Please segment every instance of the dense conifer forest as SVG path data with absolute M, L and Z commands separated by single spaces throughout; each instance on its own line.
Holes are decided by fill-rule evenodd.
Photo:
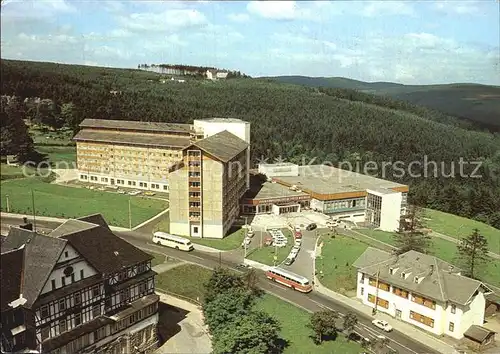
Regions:
M 345 161 L 362 168 L 369 160 L 378 166 L 366 172 L 402 183 L 410 183 L 410 202 L 486 222 L 500 229 L 500 135 L 472 130 L 458 120 L 435 111 L 351 90 L 304 87 L 261 79 L 235 78 L 213 82 L 208 80 L 187 78 L 186 82 L 180 83 L 158 74 L 135 69 L 118 69 L 46 63 L 1 60 L 2 96 L 17 96 L 9 101 L 14 107 L 6 108 L 8 100 L 2 100 L 2 141 L 19 128 L 5 129 L 3 122 L 11 122 L 17 117 L 38 120 L 55 128 L 65 125 L 78 129 L 78 123 L 84 118 L 115 119 L 190 123 L 194 119 L 213 117 L 236 117 L 252 123 L 252 157 L 254 164 L 262 155 L 272 161 L 280 156 L 288 161 L 320 163 L 326 161 L 335 165 Z M 2 154 L 9 153 L 9 147 L 3 143 Z M 434 173 L 433 161 L 437 163 L 437 174 Z M 405 174 L 393 166 L 405 169 Z

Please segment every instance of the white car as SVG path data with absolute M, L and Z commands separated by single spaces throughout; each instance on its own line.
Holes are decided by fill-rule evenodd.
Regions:
M 381 329 L 387 332 L 389 332 L 393 330 L 393 327 L 387 322 L 383 320 L 379 320 L 377 319 L 372 321 L 372 324 Z
M 302 240 L 300 239 L 296 239 L 294 243 L 294 245 L 300 247 L 302 242 Z
M 299 226 L 295 226 L 294 231 L 297 232 L 301 232 L 301 228 Z
M 141 194 L 141 192 L 139 191 L 136 190 L 128 192 L 128 195 L 135 196 Z
M 295 245 L 292 249 L 293 252 L 297 252 L 297 254 L 300 250 L 300 246 Z

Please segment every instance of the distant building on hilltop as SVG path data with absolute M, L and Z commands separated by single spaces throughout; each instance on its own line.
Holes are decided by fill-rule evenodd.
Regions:
M 156 274 L 152 269 L 151 262 L 153 257 L 113 234 L 101 215 L 97 214 L 84 218 L 68 220 L 47 236 L 13 226 L 2 243 L 1 266 L 1 352 L 50 353 L 150 353 L 157 349 L 158 297 L 155 293 L 154 279 Z
M 210 69 L 206 71 L 206 75 L 207 79 L 212 80 L 222 79 L 226 79 L 228 75 L 228 72 L 226 71 L 221 71 L 214 69 Z

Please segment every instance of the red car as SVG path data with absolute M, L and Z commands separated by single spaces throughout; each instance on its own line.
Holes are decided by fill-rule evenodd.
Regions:
M 297 239 L 301 239 L 302 237 L 302 233 L 299 231 L 295 231 L 294 234 L 294 238 Z

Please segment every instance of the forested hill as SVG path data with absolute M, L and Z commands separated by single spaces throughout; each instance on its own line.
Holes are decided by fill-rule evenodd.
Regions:
M 313 87 L 350 89 L 379 95 L 441 111 L 446 114 L 458 117 L 467 122 L 472 123 L 474 128 L 485 129 L 492 131 L 500 132 L 500 86 L 495 86 L 461 83 L 437 85 L 406 85 L 388 82 L 366 82 L 338 77 L 277 76 L 268 79 L 284 83 L 289 83 Z
M 194 119 L 213 117 L 235 117 L 252 122 L 252 158 L 255 163 L 260 156 L 272 159 L 281 156 L 290 161 L 319 163 L 326 161 L 335 164 L 345 160 L 363 167 L 364 162 L 373 161 L 379 165 L 386 163 L 385 172 L 379 167 L 377 175 L 411 185 L 410 197 L 413 202 L 456 214 L 481 220 L 500 228 L 500 137 L 443 123 L 429 112 L 405 111 L 391 104 L 385 106 L 369 96 L 349 97 L 353 92 L 340 90 L 325 90 L 253 79 L 234 79 L 214 82 L 207 80 L 187 80 L 183 83 L 162 80 L 160 75 L 143 71 L 3 60 L 1 64 L 2 84 L 2 95 L 11 95 L 52 99 L 55 103 L 50 110 L 31 110 L 24 115 L 32 118 L 41 113 L 59 117 L 58 107 L 71 102 L 73 108 L 70 113 L 66 109 L 63 119 L 74 126 L 85 117 L 108 119 L 142 120 L 172 122 L 190 122 Z M 481 178 L 459 178 L 459 162 L 461 158 L 466 161 L 483 161 L 481 169 L 475 175 L 483 174 Z M 455 178 L 433 175 L 433 169 L 420 167 L 417 162 L 423 163 L 424 155 L 428 161 L 437 161 L 439 170 L 449 173 L 451 166 L 455 163 Z M 386 166 L 390 162 L 407 167 L 413 161 L 411 176 Z M 476 169 L 472 164 L 463 168 L 465 175 Z M 417 177 L 427 170 L 428 177 Z

